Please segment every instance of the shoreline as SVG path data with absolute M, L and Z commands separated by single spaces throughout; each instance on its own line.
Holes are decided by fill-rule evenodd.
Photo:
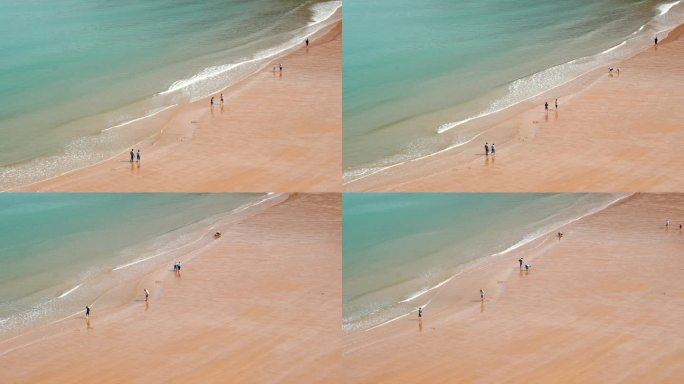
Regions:
M 347 331 L 343 328 L 343 334 L 348 335 L 360 332 L 367 332 L 386 325 L 417 312 L 418 307 L 426 308 L 450 282 L 460 276 L 470 274 L 477 270 L 492 264 L 496 264 L 500 258 L 510 258 L 510 255 L 516 255 L 534 250 L 542 246 L 550 239 L 555 239 L 555 232 L 560 231 L 578 221 L 583 220 L 624 201 L 628 201 L 637 194 L 632 193 L 614 197 L 611 201 L 596 207 L 589 208 L 579 216 L 574 218 L 558 221 L 537 229 L 523 236 L 520 240 L 501 251 L 479 257 L 475 259 L 461 264 L 455 267 L 446 279 L 441 279 L 434 284 L 417 292 L 412 292 L 405 298 L 397 302 L 397 304 L 416 302 L 413 310 L 365 327 L 353 327 L 354 323 L 350 323 L 351 329 Z M 418 299 L 433 291 L 432 294 L 422 299 L 424 303 L 421 306 Z
M 113 262 L 115 259 L 108 259 L 96 275 L 87 275 L 76 280 L 71 279 L 49 288 L 44 288 L 43 291 L 61 291 L 56 300 L 64 299 L 75 292 L 83 294 L 93 289 L 100 294 L 77 297 L 73 300 L 93 300 L 88 306 L 92 306 L 102 300 L 108 301 L 111 308 L 127 303 L 128 297 L 112 297 L 111 292 L 117 292 L 148 275 L 153 271 L 163 268 L 178 260 L 186 262 L 192 259 L 194 254 L 199 252 L 212 243 L 211 235 L 216 227 L 223 227 L 258 214 L 267 209 L 282 202 L 288 198 L 288 194 L 269 193 L 261 196 L 261 198 L 227 211 L 217 213 L 145 240 L 139 243 L 131 244 L 117 252 L 140 254 L 135 258 Z M 78 312 L 59 318 L 66 313 L 55 312 L 29 324 L 20 326 L 6 332 L 0 332 L 0 346 L 11 339 L 26 337 L 32 332 L 39 331 L 48 326 L 61 322 L 81 313 L 80 309 Z M 188 242 L 173 244 L 174 248 L 169 248 L 171 238 L 188 238 Z M 149 246 L 159 242 L 168 244 L 160 250 Z M 64 307 L 73 307 L 73 303 L 63 302 Z
M 148 117 L 124 123 L 156 132 L 132 146 L 143 150 L 143 164 L 149 164 L 154 158 L 154 174 L 164 172 L 169 179 L 180 173 L 185 173 L 189 182 L 181 183 L 162 180 L 147 181 L 137 178 L 135 187 L 126 185 L 131 179 L 130 174 L 139 172 L 141 166 L 131 167 L 130 171 L 120 163 L 128 163 L 128 150 L 98 162 L 38 181 L 8 189 L 8 191 L 147 191 L 199 192 L 231 190 L 237 192 L 248 192 L 277 190 L 292 191 L 331 192 L 339 190 L 341 174 L 318 175 L 309 163 L 314 161 L 333 169 L 335 164 L 341 165 L 341 155 L 337 156 L 330 149 L 341 145 L 341 107 L 334 102 L 341 100 L 341 76 L 335 77 L 341 70 L 341 19 L 334 19 L 341 13 L 341 6 L 331 17 L 332 21 L 308 37 L 311 45 L 287 50 L 263 64 L 257 71 L 216 93 L 216 98 L 223 91 L 226 102 L 207 110 L 204 99 L 167 107 L 153 113 Z M 172 157 L 173 165 L 163 164 L 162 155 L 180 152 L 200 153 L 206 159 L 200 164 L 212 169 L 198 174 Z M 259 128 L 275 124 L 282 125 L 293 132 L 288 139 L 282 131 L 258 144 L 249 134 L 249 127 Z M 278 79 L 268 68 L 284 62 L 285 69 Z M 255 153 L 259 154 L 258 164 L 244 164 L 244 159 Z M 291 172 L 287 180 L 279 175 L 286 166 L 299 172 Z M 259 111 L 270 99 L 275 106 L 265 114 Z M 316 100 L 320 106 L 304 105 L 303 100 Z M 293 108 L 303 111 L 300 116 L 288 115 Z M 233 160 L 220 158 L 241 151 Z M 277 83 L 273 84 L 273 79 L 288 83 L 289 89 Z M 280 94 L 288 94 L 292 101 L 285 100 Z M 117 178 L 119 183 L 101 180 Z M 287 118 L 274 116 L 281 111 Z M 243 141 L 243 146 L 235 145 L 234 141 Z M 225 148 L 218 145 L 221 141 L 227 142 Z M 286 79 L 290 72 L 294 72 L 291 80 Z M 217 156 L 223 164 L 216 166 Z M 300 145 L 305 139 L 310 146 Z M 233 118 L 221 117 L 225 112 Z M 243 180 L 236 180 L 235 173 Z
M 280 198 L 257 212 L 216 226 L 223 235 L 218 241 L 209 236 L 205 244 L 195 246 L 195 251 L 186 255 L 181 276 L 174 276 L 166 263 L 108 294 L 127 298 L 123 304 L 110 306 L 105 299 L 93 308 L 90 322 L 76 315 L 0 343 L 0 376 L 11 382 L 76 381 L 118 382 L 131 380 L 140 382 L 155 381 L 180 382 L 192 379 L 207 382 L 221 382 L 227 375 L 243 382 L 260 382 L 264 380 L 292 382 L 307 378 L 313 381 L 330 380 L 338 376 L 339 356 L 337 331 L 339 327 L 339 302 L 331 298 L 342 294 L 339 272 L 341 231 L 339 219 L 341 200 L 337 194 L 294 194 Z M 150 302 L 146 304 L 140 298 L 143 288 L 151 288 Z
M 343 358 L 349 380 L 355 382 L 406 382 L 420 379 L 435 382 L 585 382 L 675 382 L 683 377 L 681 346 L 678 342 L 684 335 L 675 330 L 684 298 L 679 282 L 683 265 L 678 255 L 684 237 L 675 225 L 684 219 L 681 194 L 635 194 L 563 228 L 564 238 L 559 241 L 551 235 L 534 244 L 519 248 L 504 257 L 494 258 L 450 281 L 431 299 L 420 323 L 416 317 L 402 318 L 372 330 L 343 334 Z M 534 267 L 528 272 L 519 271 L 516 259 L 521 256 Z M 673 228 L 666 230 L 664 223 L 665 217 L 673 219 Z M 486 291 L 485 301 L 480 303 L 478 289 Z
M 370 167 L 366 173 L 351 177 L 343 182 L 344 191 L 472 191 L 493 190 L 511 192 L 544 192 L 592 190 L 596 192 L 659 191 L 673 191 L 682 186 L 677 180 L 668 179 L 660 181 L 632 179 L 610 183 L 604 180 L 615 175 L 616 169 L 599 167 L 594 164 L 579 164 L 578 154 L 568 150 L 558 142 L 571 135 L 566 130 L 577 128 L 585 131 L 583 136 L 593 141 L 605 138 L 594 134 L 604 128 L 603 123 L 610 116 L 611 126 L 623 115 L 620 110 L 630 111 L 635 108 L 651 109 L 652 104 L 637 105 L 639 100 L 619 101 L 621 108 L 611 107 L 610 114 L 592 109 L 588 99 L 600 93 L 602 99 L 619 100 L 626 93 L 652 93 L 654 87 L 660 87 L 663 96 L 654 107 L 666 104 L 674 110 L 679 101 L 668 99 L 670 82 L 682 81 L 675 68 L 682 50 L 682 35 L 684 23 L 670 30 L 655 49 L 651 47 L 637 52 L 610 66 L 622 68 L 621 76 L 607 78 L 614 83 L 607 82 L 605 68 L 596 68 L 560 86 L 533 97 L 533 101 L 524 101 L 491 115 L 482 117 L 476 125 L 482 128 L 474 131 L 468 138 L 439 151 L 387 166 Z M 473 156 L 484 157 L 483 142 L 496 142 L 500 159 L 503 152 L 514 152 L 516 163 L 506 160 L 506 170 L 482 170 L 481 161 Z M 541 147 L 546 157 L 556 160 L 556 153 L 576 157 L 556 167 L 540 165 L 541 158 L 535 158 L 533 153 Z M 561 179 L 573 177 L 588 170 L 604 175 L 603 180 L 595 180 L 601 176 L 575 183 Z M 584 124 L 580 127 L 561 120 L 559 111 L 566 113 L 572 110 Z M 560 107 L 557 112 L 552 105 L 548 114 L 539 111 L 545 97 L 552 102 L 555 97 L 560 98 Z M 604 145 L 613 146 L 617 143 L 627 146 L 631 144 L 616 132 L 616 137 Z M 662 78 L 642 80 L 652 70 L 666 70 Z M 651 118 L 659 125 L 671 125 L 672 121 L 652 114 Z M 653 173 L 655 167 L 640 162 L 643 174 Z M 545 172 L 546 179 L 526 170 L 534 164 L 539 168 L 538 173 Z M 624 132 L 623 136 L 639 134 L 648 138 L 649 133 L 630 127 L 635 133 Z M 491 162 L 485 162 L 485 168 L 499 168 L 492 156 Z M 543 128 L 553 129 L 555 125 L 561 125 L 562 133 L 548 131 Z M 615 156 L 608 155 L 607 163 L 619 163 Z M 637 74 L 636 84 L 628 84 L 631 80 L 632 72 Z M 537 144 L 534 140 L 543 134 L 545 140 Z M 577 135 L 567 138 L 578 141 L 580 132 L 573 132 Z M 637 183 L 644 186 L 636 189 L 627 187 Z M 564 174 L 552 179 L 548 173 Z M 658 55 L 658 49 L 668 51 Z M 663 69 L 663 59 L 669 65 Z M 677 138 L 676 134 L 669 140 L 674 142 Z M 519 174 L 523 174 L 525 180 L 520 180 Z M 631 88 L 627 90 L 616 90 L 616 88 Z M 351 175 L 352 169 L 344 172 Z M 625 118 L 625 124 L 632 122 Z M 585 153 L 589 157 L 595 153 Z M 665 143 L 659 142 L 661 148 Z

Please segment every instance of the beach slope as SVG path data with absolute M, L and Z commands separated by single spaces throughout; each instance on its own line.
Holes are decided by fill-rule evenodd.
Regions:
M 211 108 L 209 98 L 182 105 L 141 123 L 159 126 L 159 134 L 134 146 L 142 150 L 142 163 L 129 163 L 128 151 L 103 162 L 20 188 L 27 191 L 73 191 L 212 192 L 234 191 L 253 192 L 284 191 L 317 192 L 338 192 L 341 188 L 341 20 L 311 37 L 310 44 L 274 61 L 261 71 L 224 91 L 225 102 L 221 105 L 219 94 L 215 95 L 215 106 Z M 283 70 L 271 71 L 282 62 Z
M 505 113 L 483 132 L 462 146 L 414 161 L 410 161 L 345 183 L 345 191 L 493 191 L 538 192 L 586 191 L 597 192 L 676 192 L 684 190 L 678 145 L 684 141 L 684 114 L 681 107 L 684 103 L 684 71 L 681 65 L 684 60 L 684 27 L 680 26 L 656 47 L 652 47 L 614 66 L 621 70 L 610 75 L 606 68 L 597 69 L 583 78 Z M 496 156 L 485 156 L 483 145 L 496 143 Z M 559 109 L 554 108 L 554 98 L 560 98 Z M 549 101 L 550 111 L 544 112 L 544 101 Z
M 120 290 L 133 292 L 135 297 L 118 309 L 95 304 L 88 324 L 82 314 L 0 343 L 0 383 L 41 382 L 99 383 L 212 382 L 268 383 L 283 382 L 335 382 L 340 373 L 341 237 L 341 198 L 337 194 L 295 195 L 239 221 L 216 225 L 223 234 L 218 240 L 208 239 L 197 255 L 184 261 L 181 277 L 175 276 L 170 263 L 140 280 L 138 284 Z M 151 293 L 148 305 L 143 301 L 142 288 L 149 288 Z
M 678 227 L 684 220 L 684 194 L 642 194 L 629 197 L 607 208 L 564 227 L 562 240 L 551 234 L 506 255 L 489 259 L 443 286 L 423 313 L 423 320 L 419 323 L 416 314 L 374 329 L 346 334 L 343 343 L 343 366 L 349 382 L 364 383 L 430 382 L 435 383 L 676 383 L 684 381 L 684 329 L 680 326 L 684 313 L 684 257 L 684 234 Z M 529 272 L 519 271 L 517 260 L 520 256 L 533 266 Z M 479 291 L 482 287 L 486 293 L 485 301 L 480 303 Z M 672 222 L 668 230 L 664 224 L 668 217 Z

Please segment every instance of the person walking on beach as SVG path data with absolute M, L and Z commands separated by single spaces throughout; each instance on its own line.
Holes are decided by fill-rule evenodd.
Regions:
M 519 269 L 522 270 L 523 266 L 523 260 L 522 256 L 519 260 L 518 258 L 519 265 Z
M 139 148 L 137 151 L 137 155 L 136 159 L 138 160 L 135 160 L 139 163 L 141 160 L 141 151 Z
M 485 151 L 485 155 L 488 156 L 489 154 L 489 149 L 488 142 L 486 142 L 484 146 Z
M 563 233 L 562 232 L 558 232 L 557 237 L 558 235 L 559 242 L 563 236 Z
M 481 289 L 480 288 L 480 292 L 481 302 L 485 301 L 484 300 L 485 292 Z
M 492 143 L 491 148 L 491 154 L 494 155 L 495 155 L 495 143 Z
M 212 96 L 210 102 L 210 104 L 213 108 L 214 102 L 214 97 Z
M 658 39 L 657 34 L 654 38 L 654 41 L 655 45 L 658 45 Z
M 309 39 L 307 38 L 305 42 L 307 48 L 309 45 Z
M 545 102 L 545 110 L 547 113 L 549 109 L 548 106 L 548 102 Z
M 86 319 L 89 319 L 90 313 L 90 307 L 88 306 L 84 307 L 86 308 L 86 312 L 85 315 Z
M 556 98 L 555 101 L 555 109 L 558 109 L 558 98 Z
M 282 64 L 280 62 L 279 64 L 279 71 L 282 72 L 283 68 Z
M 422 317 L 422 307 L 419 307 L 418 312 L 418 318 L 421 319 Z
M 149 291 L 146 289 L 144 289 L 145 296 L 145 300 L 147 303 L 149 296 Z
M 531 266 L 527 264 L 525 264 L 525 268 L 526 272 L 528 272 Z
M 224 98 L 222 92 L 220 95 L 220 100 L 223 105 L 224 102 Z
M 134 160 L 134 153 L 133 149 L 131 149 L 130 154 L 130 162 L 132 163 Z

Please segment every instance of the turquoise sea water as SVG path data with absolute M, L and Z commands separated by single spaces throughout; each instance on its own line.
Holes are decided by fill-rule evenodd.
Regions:
M 71 193 L 0 193 L 0 338 L 17 332 L 25 327 L 78 311 L 118 283 L 144 271 L 150 262 L 164 262 L 172 251 L 191 243 L 204 234 L 216 217 L 257 202 L 265 198 L 263 194 L 128 194 L 106 193 L 89 194 Z
M 301 44 L 306 37 L 326 25 L 333 14 L 338 18 L 341 1 L 297 0 L 257 0 L 253 1 L 225 0 L 188 1 L 176 0 L 126 0 L 111 2 L 84 0 L 40 0 L 18 1 L 0 0 L 0 173 L 0 185 L 2 189 L 48 177 L 110 156 L 151 134 L 127 122 L 156 113 L 176 104 L 204 97 L 232 84 L 258 69 L 270 58 Z
M 558 228 L 562 225 L 608 205 L 622 196 L 611 194 L 566 194 L 428 193 L 345 193 L 343 197 L 343 330 L 350 331 L 367 328 L 411 311 L 430 297 L 430 289 L 454 275 L 463 264 L 478 259 L 508 252 Z M 420 298 L 416 301 L 402 302 L 409 298 Z
M 343 73 L 344 165 L 346 180 L 353 180 L 389 165 L 423 156 L 465 142 L 485 127 L 479 117 L 489 115 L 565 83 L 592 69 L 613 63 L 651 45 L 653 36 L 684 22 L 684 3 L 670 1 L 640 0 L 517 1 L 379 0 L 373 1 L 347 0 L 345 6 Z

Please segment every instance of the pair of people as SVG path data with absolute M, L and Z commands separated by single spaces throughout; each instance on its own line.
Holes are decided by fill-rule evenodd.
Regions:
M 490 152 L 490 148 L 488 142 L 486 142 L 484 146 L 485 151 L 485 155 L 488 156 Z M 495 143 L 492 143 L 491 146 L 491 154 L 494 155 L 495 155 Z
M 213 95 L 210 100 L 210 105 L 213 106 L 214 106 L 215 102 L 214 101 L 215 97 Z M 220 93 L 220 101 L 222 105 L 224 102 L 224 97 L 222 93 Z
M 519 269 L 521 270 L 523 269 L 523 265 L 524 261 L 522 257 L 519 260 L 518 258 L 519 265 Z M 528 264 L 524 264 L 524 267 L 526 271 L 530 271 L 528 270 L 532 267 Z
M 545 102 L 544 107 L 545 107 L 545 111 L 548 112 L 549 110 L 549 103 L 547 102 Z M 559 105 L 557 97 L 555 100 L 555 108 L 558 109 Z
M 181 267 L 182 265 L 180 261 L 177 261 L 174 265 L 174 272 L 176 273 L 180 273 Z
M 141 151 L 139 148 L 137 151 L 137 156 L 133 149 L 131 149 L 130 154 L 130 161 L 131 163 L 137 158 L 136 162 L 140 162 L 141 160 Z

